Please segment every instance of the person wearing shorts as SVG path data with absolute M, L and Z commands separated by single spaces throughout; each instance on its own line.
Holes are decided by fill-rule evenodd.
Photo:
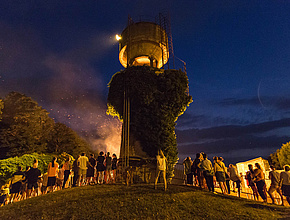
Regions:
M 33 167 L 26 173 L 27 183 L 27 187 L 28 191 L 27 194 L 28 198 L 31 197 L 32 191 L 36 191 L 35 192 L 38 196 L 38 181 L 41 177 L 41 173 L 40 170 L 36 167 L 38 167 L 38 162 L 35 158 L 33 165 Z
M 13 201 L 17 201 L 19 196 L 22 185 L 22 180 L 24 180 L 25 176 L 24 172 L 22 172 L 22 167 L 20 166 L 18 166 L 18 171 L 13 174 L 12 176 L 11 183 L 11 191 L 10 189 L 11 197 L 11 202 Z
M 114 184 L 116 180 L 116 176 L 117 164 L 117 158 L 116 154 L 111 155 L 113 156 L 112 159 L 112 164 L 113 178 L 113 182 Z
M 86 176 L 87 180 L 87 184 L 94 184 L 95 182 L 95 177 L 94 179 L 95 171 L 96 161 L 94 157 L 94 154 L 90 154 L 89 161 L 90 166 L 89 164 L 88 167 Z
M 282 203 L 282 205 L 284 205 L 282 192 L 281 192 L 279 184 L 280 180 L 280 173 L 276 171 L 275 167 L 272 165 L 270 166 L 271 170 L 269 173 L 269 178 L 271 182 L 271 184 L 268 190 L 268 193 L 271 199 L 273 204 L 275 204 L 275 199 L 274 201 L 273 193 L 276 191 L 280 196 Z
M 238 197 L 240 197 L 241 193 L 241 178 L 237 171 L 236 167 L 232 164 L 229 165 L 230 180 L 234 182 L 235 184 L 235 185 L 233 188 L 234 192 L 235 190 L 235 186 L 237 186 L 236 187 L 238 191 Z
M 99 154 L 99 156 L 97 158 L 97 175 L 96 180 L 98 184 L 103 184 L 104 180 L 104 172 L 106 169 L 105 164 L 104 166 L 105 157 L 103 156 L 104 152 L 102 150 Z
M 282 195 L 284 195 L 285 196 L 288 203 L 290 206 L 290 167 L 287 165 L 284 166 L 284 171 L 280 173 L 280 181 L 279 185 L 281 186 L 282 185 L 281 189 L 282 191 Z
M 48 168 L 48 178 L 47 185 L 49 192 L 53 192 L 55 187 L 54 187 L 56 183 L 56 178 L 58 171 L 59 164 L 56 162 L 57 158 L 55 157 L 53 157 L 52 162 L 49 163 Z
M 258 200 L 259 197 L 258 192 L 256 185 L 253 180 L 254 176 L 253 164 L 252 166 L 252 164 L 248 164 L 248 166 L 249 170 L 246 173 L 245 178 L 247 182 L 248 187 L 251 188 L 253 194 L 254 200 Z
M 107 152 L 105 163 L 106 164 L 105 179 L 105 183 L 111 183 L 112 181 L 111 170 L 112 172 L 112 157 L 110 156 L 110 152 Z
M 78 182 L 80 187 L 83 184 L 85 184 L 87 171 L 87 167 L 89 163 L 89 160 L 85 153 L 82 153 L 80 157 L 78 159 L 78 163 L 79 171 L 78 176 L 79 174 Z

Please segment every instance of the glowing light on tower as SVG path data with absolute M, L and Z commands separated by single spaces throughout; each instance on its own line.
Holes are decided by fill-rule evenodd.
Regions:
M 127 28 L 122 32 L 121 37 L 116 34 L 116 38 L 119 42 L 120 47 L 119 58 L 121 64 L 126 68 L 128 64 L 131 66 L 141 66 L 145 65 L 160 68 L 164 66 L 167 62 L 169 58 L 168 37 L 164 29 L 159 25 L 155 23 L 149 22 L 136 22 L 138 23 L 133 23 L 127 26 Z

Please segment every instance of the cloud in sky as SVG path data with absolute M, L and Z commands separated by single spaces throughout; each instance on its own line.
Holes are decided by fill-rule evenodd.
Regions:
M 260 156 L 266 157 L 281 147 L 281 143 L 285 143 L 289 141 L 288 131 L 290 130 L 290 118 L 280 120 L 244 126 L 231 125 L 201 129 L 192 129 L 180 131 L 178 129 L 176 132 L 178 143 L 178 148 L 181 155 L 185 155 L 186 152 L 191 155 L 201 151 L 211 154 L 215 154 L 223 157 L 232 162 L 238 158 L 242 160 L 242 156 L 239 151 L 248 152 L 243 154 L 244 156 L 248 154 L 254 156 L 253 149 L 256 154 L 258 151 Z M 276 135 L 274 131 L 280 129 L 281 135 Z M 262 135 L 267 133 L 267 135 Z
M 261 123 L 257 124 L 253 124 L 245 126 L 237 125 L 230 125 L 217 127 L 213 127 L 204 129 L 194 129 L 184 130 L 180 133 L 177 129 L 177 134 L 179 142 L 179 143 L 183 143 L 192 142 L 192 140 L 197 139 L 221 139 L 228 138 L 239 137 L 252 134 L 257 134 L 262 133 L 273 130 L 279 128 L 285 128 L 290 127 L 290 118 L 286 118 L 280 120 L 268 122 Z

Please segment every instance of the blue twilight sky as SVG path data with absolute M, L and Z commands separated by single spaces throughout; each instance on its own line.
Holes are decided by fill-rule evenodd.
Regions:
M 186 62 L 189 80 L 190 92 L 194 100 L 184 115 L 178 119 L 176 129 L 180 160 L 187 156 L 194 157 L 195 153 L 203 151 L 208 153 L 210 157 L 216 155 L 225 157 L 225 162 L 236 162 L 260 156 L 266 157 L 290 139 L 290 0 L 240 0 L 232 0 L 144 1 L 122 0 L 116 1 L 88 0 L 84 1 L 64 0 L 40 0 L 20 1 L 0 0 L 0 97 L 4 97 L 11 91 L 18 91 L 30 96 L 50 112 L 55 121 L 63 122 L 84 135 L 92 142 L 95 148 L 116 151 L 119 142 L 120 122 L 105 115 L 106 105 L 107 85 L 113 74 L 123 68 L 118 60 L 118 44 L 113 37 L 126 27 L 129 14 L 137 22 L 140 18 L 153 20 L 160 12 L 170 14 L 175 56 Z

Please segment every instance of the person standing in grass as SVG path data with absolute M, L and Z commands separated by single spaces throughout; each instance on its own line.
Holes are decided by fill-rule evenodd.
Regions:
M 87 168 L 90 164 L 89 165 L 89 160 L 85 153 L 83 152 L 79 158 L 78 159 L 79 174 L 78 181 L 78 185 L 81 186 L 81 185 L 85 185 L 86 180 Z
M 279 186 L 280 180 L 280 173 L 278 173 L 273 165 L 270 165 L 271 171 L 269 173 L 269 178 L 271 182 L 271 184 L 268 190 L 268 193 L 271 199 L 273 204 L 275 204 L 275 201 L 272 193 L 276 191 L 280 196 L 282 202 L 282 206 L 283 204 L 284 206 L 283 197 L 281 190 Z
M 60 165 L 60 167 L 58 171 L 56 182 L 56 186 L 57 190 L 61 190 L 63 185 L 64 179 L 64 170 L 63 165 Z
M 64 179 L 62 188 L 64 189 L 67 181 L 71 172 L 71 170 L 70 157 L 67 157 L 67 158 L 64 164 L 63 165 L 64 175 Z
M 155 189 L 157 189 L 157 188 L 158 179 L 160 174 L 161 172 L 163 177 L 164 183 L 164 188 L 165 192 L 167 190 L 166 173 L 166 158 L 163 153 L 161 149 L 158 149 L 158 153 L 156 157 L 157 161 L 157 173 L 155 181 Z
M 233 191 L 235 191 L 235 187 L 237 187 L 238 193 L 238 197 L 240 197 L 241 193 L 241 177 L 240 177 L 236 168 L 233 164 L 230 164 L 229 166 L 230 180 L 234 182 Z
M 267 202 L 267 198 L 264 190 L 265 184 L 265 176 L 263 170 L 262 170 L 260 165 L 259 163 L 255 163 L 256 170 L 255 168 L 254 173 L 254 181 L 256 184 L 258 192 L 261 197 L 265 203 Z
M 89 159 L 89 163 L 87 171 L 87 184 L 91 184 L 95 183 L 94 175 L 95 173 L 95 169 L 96 161 L 94 157 L 94 154 L 90 154 Z
M 203 160 L 201 162 L 201 170 L 203 170 L 203 175 L 205 178 L 207 186 L 209 190 L 209 191 L 214 192 L 214 187 L 213 180 L 214 172 L 212 164 L 210 160 L 208 160 L 207 156 L 204 152 L 203 155 Z
M 288 203 L 290 206 L 290 167 L 287 165 L 284 166 L 284 171 L 280 173 L 280 182 L 279 186 L 280 185 L 282 190 L 282 194 L 285 196 Z
M 196 156 L 195 160 L 193 162 L 192 167 L 192 171 L 195 178 L 196 186 L 198 185 L 200 188 L 204 188 L 203 177 L 202 172 L 200 166 L 201 166 L 201 162 L 203 159 L 203 157 L 201 153 L 197 153 Z
M 113 154 L 112 157 L 113 157 L 112 161 L 112 165 L 113 179 L 113 183 L 115 183 L 116 179 L 117 164 L 117 158 L 116 154 Z
M 110 156 L 110 152 L 107 152 L 105 163 L 106 165 L 105 164 L 106 168 L 105 179 L 105 183 L 111 183 L 112 181 L 111 173 L 112 169 L 112 157 Z
M 184 169 L 184 173 L 186 176 L 186 184 L 188 185 L 192 185 L 193 183 L 193 174 L 191 170 L 192 162 L 190 157 L 187 157 L 183 162 Z
M 214 160 L 214 170 L 217 182 L 218 182 L 222 193 L 225 194 L 227 194 L 228 190 L 227 191 L 226 183 L 225 172 L 226 172 L 224 163 L 222 162 L 220 157 L 216 157 L 215 155 Z
M 248 187 L 250 187 L 253 193 L 254 200 L 258 200 L 258 193 L 256 185 L 253 180 L 254 176 L 253 164 L 252 166 L 252 164 L 248 164 L 248 166 L 249 170 L 246 173 L 245 178 L 247 182 Z
M 77 185 L 78 178 L 79 174 L 78 176 L 79 171 L 78 162 L 78 158 L 80 157 L 80 155 L 77 156 L 79 157 L 74 160 L 72 168 L 73 174 L 73 182 L 72 187 L 76 187 Z
M 105 158 L 103 155 L 104 155 L 104 153 L 102 150 L 99 154 L 98 158 L 97 159 L 97 177 L 96 177 L 98 185 L 99 184 L 103 184 L 104 180 L 104 172 L 106 168 L 104 164 Z
M 41 172 L 38 168 L 38 160 L 36 159 L 34 159 L 33 163 L 33 167 L 26 173 L 27 183 L 27 188 L 28 190 L 27 195 L 28 193 L 28 198 L 30 197 L 33 191 L 38 195 L 38 181 L 41 177 Z
M 11 188 L 10 192 L 11 194 L 11 198 L 10 202 L 17 201 L 19 196 L 22 185 L 22 180 L 26 179 L 25 178 L 25 175 L 23 171 L 22 173 L 22 167 L 20 166 L 18 166 L 18 171 L 16 172 L 12 175 L 11 184 Z
M 230 185 L 230 175 L 229 168 L 226 167 L 225 178 L 226 176 L 226 181 L 227 191 L 229 195 L 230 193 L 230 188 L 231 190 Z
M 47 190 L 48 175 L 47 171 L 46 173 L 43 174 L 42 179 L 41 193 L 44 194 L 46 194 Z
M 57 158 L 55 157 L 53 157 L 52 161 L 49 163 L 48 168 L 48 180 L 47 184 L 48 190 L 49 192 L 53 192 L 54 190 L 54 188 L 56 184 L 56 179 L 58 172 L 59 164 L 55 161 L 57 161 Z

